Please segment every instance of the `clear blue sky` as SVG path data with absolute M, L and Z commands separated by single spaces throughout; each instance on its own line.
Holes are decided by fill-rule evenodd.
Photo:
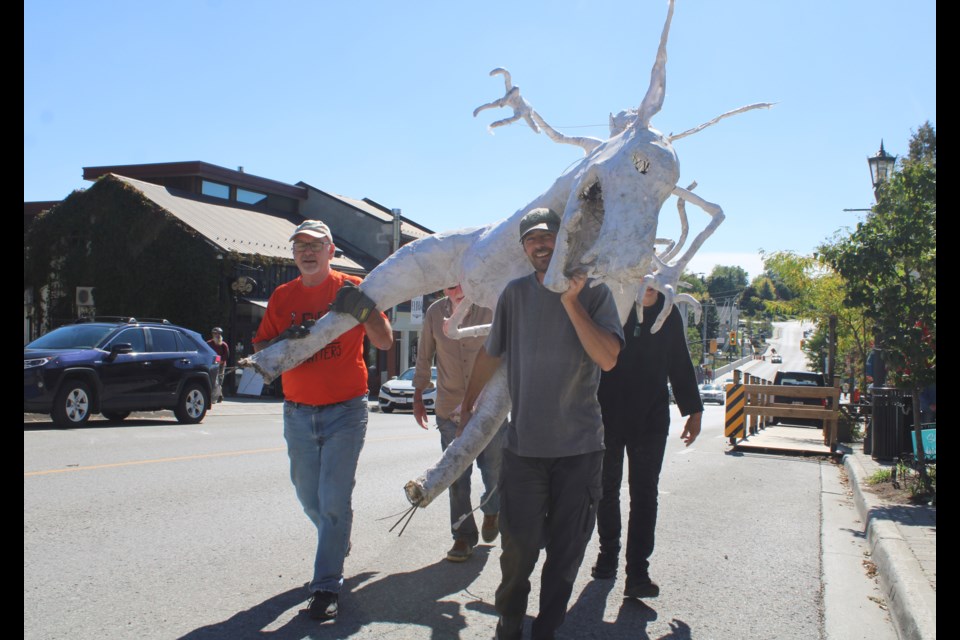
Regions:
M 56 200 L 90 184 L 81 179 L 82 166 L 200 160 L 291 183 L 301 180 L 324 190 L 357 198 L 369 197 L 437 231 L 480 225 L 506 217 L 546 189 L 582 153 L 515 124 L 489 135 L 485 125 L 509 114 L 490 110 L 473 119 L 473 108 L 503 95 L 503 82 L 486 74 L 496 66 L 507 67 L 529 101 L 557 130 L 606 138 L 608 113 L 639 105 L 646 89 L 667 6 L 666 0 L 553 0 L 549 2 L 459 2 L 172 0 L 161 2 L 33 0 L 24 4 L 24 200 Z M 936 126 L 936 2 L 879 0 L 784 2 L 764 0 L 678 0 L 668 47 L 666 100 L 651 126 L 667 133 L 684 131 L 735 107 L 754 102 L 777 102 L 773 109 L 742 114 L 674 144 L 681 162 L 681 187 L 696 179 L 699 195 L 722 206 L 727 220 L 702 249 L 693 271 L 709 271 L 713 264 L 739 264 L 755 276 L 760 269 L 759 249 L 809 252 L 843 226 L 855 224 L 861 215 L 841 210 L 871 206 L 873 198 L 866 161 L 883 139 L 889 153 L 904 154 L 911 131 L 928 119 Z M 661 215 L 661 235 L 676 236 L 676 206 L 669 200 Z M 689 206 L 692 228 L 699 229 L 706 216 Z

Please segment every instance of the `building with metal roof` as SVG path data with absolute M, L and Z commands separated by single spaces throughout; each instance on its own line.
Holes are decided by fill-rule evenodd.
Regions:
M 337 249 L 332 268 L 362 277 L 404 243 L 429 235 L 432 231 L 371 200 L 351 198 L 326 192 L 303 182 L 290 184 L 198 161 L 186 162 L 85 167 L 82 175 L 95 183 L 58 203 L 25 203 L 25 342 L 58 324 L 91 314 L 135 315 L 166 318 L 205 333 L 210 326 L 224 326 L 228 342 L 248 350 L 272 290 L 299 275 L 290 252 L 289 237 L 302 219 L 321 219 L 331 227 Z M 394 325 L 398 332 L 398 347 L 378 364 L 382 371 L 396 373 L 411 360 L 418 328 L 405 313 L 395 314 Z M 85 290 L 83 305 L 72 292 Z

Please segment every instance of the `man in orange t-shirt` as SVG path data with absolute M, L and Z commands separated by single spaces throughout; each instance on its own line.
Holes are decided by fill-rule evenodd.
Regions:
M 291 479 L 304 510 L 319 530 L 313 577 L 309 586 L 312 596 L 309 612 L 312 619 L 329 620 L 337 617 L 339 592 L 342 585 L 344 559 L 348 548 L 352 521 L 351 499 L 359 455 L 363 445 L 367 421 L 367 371 L 363 355 L 364 334 L 379 349 L 389 349 L 393 343 L 392 329 L 387 319 L 356 286 L 361 279 L 332 270 L 329 264 L 336 250 L 329 228 L 322 221 L 308 220 L 299 225 L 292 236 L 294 260 L 301 274 L 298 278 L 277 288 L 270 298 L 265 316 L 254 339 L 254 350 L 258 351 L 279 340 L 302 338 L 313 323 L 331 309 L 351 314 L 362 322 L 316 353 L 308 360 L 283 374 L 284 402 L 284 433 L 291 465 Z

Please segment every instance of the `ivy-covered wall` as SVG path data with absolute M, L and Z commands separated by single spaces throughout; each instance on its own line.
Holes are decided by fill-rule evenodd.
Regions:
M 228 286 L 236 256 L 229 255 L 217 260 L 217 252 L 203 237 L 122 181 L 107 175 L 85 191 L 76 191 L 60 204 L 39 216 L 25 233 L 24 268 L 24 286 L 34 288 L 37 307 L 35 311 L 37 323 L 53 326 L 77 317 L 74 298 L 76 286 L 93 286 L 97 315 L 164 318 L 207 335 L 211 326 L 228 324 L 231 298 Z M 45 285 L 51 289 L 51 304 L 44 319 L 39 293 Z

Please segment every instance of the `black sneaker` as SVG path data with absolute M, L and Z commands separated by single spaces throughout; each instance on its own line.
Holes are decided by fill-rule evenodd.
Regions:
M 325 621 L 335 619 L 338 614 L 338 593 L 326 591 L 318 591 L 313 594 L 309 607 L 309 617 L 314 620 Z
M 594 566 L 591 568 L 591 576 L 595 579 L 608 579 L 613 578 L 617 575 L 618 559 L 617 555 L 603 552 L 601 551 Z
M 654 598 L 659 596 L 660 590 L 659 586 L 647 576 L 639 578 L 628 578 L 626 587 L 624 593 L 624 597 L 637 599 L 650 598 Z

